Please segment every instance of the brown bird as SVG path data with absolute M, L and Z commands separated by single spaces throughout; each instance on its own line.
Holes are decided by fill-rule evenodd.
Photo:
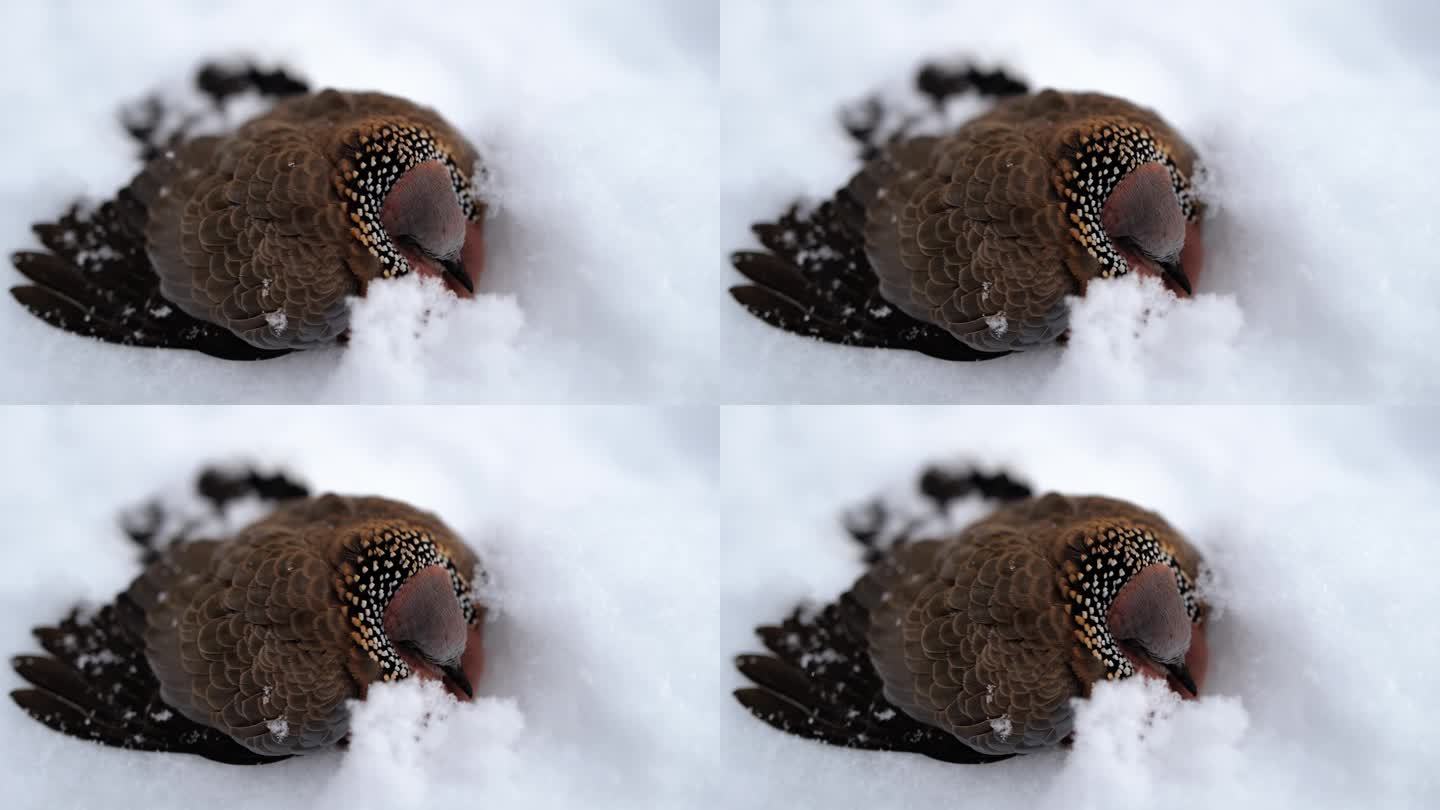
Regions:
M 902 133 L 885 144 L 872 143 L 884 108 L 874 99 L 846 125 L 863 146 L 864 166 L 834 198 L 805 216 L 794 207 L 775 223 L 754 226 L 767 252 L 743 251 L 733 255 L 734 266 L 753 283 L 731 288 L 732 296 L 754 315 L 782 329 L 846 345 L 909 349 L 950 360 L 980 360 L 1052 343 L 1067 333 L 1067 296 L 1084 294 L 1090 280 L 1136 273 L 1159 275 L 1177 295 L 1189 295 L 1201 268 L 1200 204 L 1190 184 L 1198 165 L 1195 150 L 1153 112 L 1118 98 L 1092 93 L 1041 92 L 1024 96 L 1025 86 L 1000 74 L 946 73 L 933 66 L 920 73 L 919 87 L 940 109 L 948 97 L 970 88 L 1006 97 L 986 113 L 945 134 L 909 137 Z
M 33 687 L 11 693 L 17 704 L 42 723 L 67 734 L 123 748 L 191 753 L 222 762 L 252 764 L 317 751 L 345 739 L 349 726 L 348 700 L 363 699 L 372 683 L 417 677 L 440 680 L 456 698 L 469 699 L 482 671 L 482 606 L 472 597 L 471 579 L 479 573 L 477 557 L 453 531 L 432 514 L 381 497 L 315 496 L 271 482 L 272 496 L 287 499 L 269 515 L 225 539 L 186 539 L 153 553 L 143 573 L 111 604 L 88 616 L 73 614 L 58 626 L 37 628 L 36 635 L 49 656 L 17 656 L 12 665 Z M 143 544 L 153 542 L 148 531 L 131 531 Z
M 193 349 L 226 359 L 258 359 L 330 343 L 347 333 L 349 296 L 363 296 L 372 281 L 416 272 L 439 277 L 457 296 L 470 297 L 483 264 L 483 204 L 472 181 L 482 168 L 475 148 L 436 112 L 399 98 L 376 93 L 305 92 L 305 85 L 282 74 L 229 73 L 213 66 L 201 72 L 200 85 L 220 106 L 226 96 L 250 87 L 284 99 L 229 134 L 187 137 L 183 131 L 161 145 L 151 141 L 164 110 L 153 99 L 145 117 L 126 124 L 152 158 L 115 200 L 86 215 L 74 208 L 57 223 L 35 226 L 48 252 L 23 251 L 14 256 L 15 267 L 33 283 L 11 289 L 14 297 L 36 316 L 65 330 L 122 344 Z
M 829 743 L 863 749 L 917 752 L 950 762 L 983 763 L 1051 748 L 1070 738 L 1074 719 L 1071 698 L 1087 697 L 1096 682 L 1140 675 L 1165 679 L 1181 695 L 1197 696 L 1206 666 L 1205 607 L 1196 589 L 1201 563 L 1198 553 L 1160 516 L 1118 499 L 1048 495 L 1018 499 L 952 536 L 901 543 L 872 556 L 873 564 L 848 592 L 818 612 L 798 611 L 780 625 L 757 630 L 772 655 L 741 655 L 736 665 L 756 686 L 736 690 L 736 696 L 753 714 L 780 730 Z M 871 545 L 871 534 L 851 528 L 857 538 Z

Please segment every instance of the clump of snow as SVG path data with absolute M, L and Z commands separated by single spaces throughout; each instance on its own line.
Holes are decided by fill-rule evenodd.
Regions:
M 284 741 L 289 735 L 289 726 L 288 721 L 282 717 L 267 721 L 266 726 L 272 736 L 278 741 Z
M 372 401 L 378 399 L 428 401 L 486 395 L 498 391 L 516 394 L 526 391 L 526 356 L 515 345 L 526 321 L 513 296 L 482 295 L 463 301 L 447 290 L 439 278 L 418 278 L 374 282 L 365 298 L 352 300 L 351 336 L 324 397 L 338 401 Z M 429 369 L 448 367 L 445 375 L 434 375 Z M 560 373 L 560 369 L 545 369 L 541 373 Z
M 1086 296 L 1071 298 L 1071 328 L 1067 348 L 1059 354 L 1059 362 L 1038 396 L 1053 401 L 1069 401 L 1087 389 L 1093 399 L 1127 401 L 1162 399 L 1243 398 L 1247 381 L 1227 378 L 1226 371 L 1242 361 L 1240 341 L 1244 325 L 1243 314 L 1233 297 L 1200 293 L 1191 299 L 1180 299 L 1164 287 L 1158 278 L 1131 276 L 1091 283 Z M 1204 391 L 1196 390 L 1196 380 L 1207 381 Z
M 999 739 L 1003 740 L 1011 735 L 1013 728 L 1013 724 L 1011 719 L 1007 714 L 997 718 L 990 719 L 990 726 Z
M 373 686 L 365 702 L 352 703 L 350 746 L 331 784 L 330 798 L 338 806 L 378 806 L 404 808 L 430 808 L 452 796 L 464 795 L 470 785 L 483 784 L 488 803 L 497 806 L 520 806 L 526 793 L 514 780 L 524 777 L 524 768 L 516 749 L 526 723 L 514 699 L 481 697 L 465 703 L 456 702 L 437 681 L 413 681 Z
M 0 400 L 306 402 L 325 399 L 506 401 L 712 401 L 722 287 L 715 202 L 719 168 L 719 113 L 715 100 L 716 40 L 714 7 L 639 0 L 622 8 L 589 0 L 545 0 L 503 7 L 459 6 L 438 0 L 406 2 L 403 25 L 376 23 L 394 19 L 395 4 L 373 0 L 156 4 L 149 15 L 128 8 L 9 3 L 0 15 L 11 41 L 1 54 L 8 117 L 26 124 L 6 133 L 11 152 L 23 155 L 0 190 L 0 244 L 6 253 L 36 246 L 30 224 L 59 214 L 76 198 L 107 199 L 140 168 L 117 118 L 118 109 L 158 88 L 167 100 L 184 105 L 200 63 L 237 56 L 286 67 L 320 87 L 388 92 L 434 108 L 475 144 L 486 162 L 487 175 L 477 179 L 491 213 L 486 222 L 486 264 L 475 301 L 456 305 L 444 341 L 430 335 L 408 349 L 414 318 L 383 316 L 384 302 L 356 313 L 362 352 L 339 348 L 300 353 L 261 363 L 229 363 L 190 352 L 145 350 L 96 343 L 50 328 L 4 297 L 0 310 Z M 4 261 L 0 281 L 7 288 L 22 278 Z
M 268 325 L 274 334 L 278 336 L 284 333 L 288 325 L 288 318 L 286 314 L 283 310 L 276 310 L 271 312 L 265 313 L 265 319 Z
M 1249 766 L 1241 749 L 1249 725 L 1248 715 L 1238 697 L 1219 695 L 1200 701 L 1183 701 L 1158 680 L 1134 679 L 1099 684 L 1090 700 L 1076 701 L 1075 744 L 1051 787 L 1051 800 L 1070 802 L 1079 807 L 1143 808 L 1164 805 L 1202 808 L 1226 804 L 1235 782 Z M 1259 795 L 1250 794 L 1249 800 L 1271 807 L 1286 806 L 1285 796 L 1263 786 Z M 1194 784 L 1209 785 L 1209 795 L 1197 794 Z M 1176 783 L 1185 784 L 1191 789 L 1177 796 Z
M 1156 110 L 1195 146 L 1210 171 L 1199 183 L 1210 208 L 1204 227 L 1207 254 L 1196 300 L 1163 307 L 1139 341 L 1115 298 L 1075 313 L 1082 343 L 976 363 L 947 363 L 917 354 L 832 346 L 773 329 L 726 300 L 723 319 L 722 388 L 739 401 L 1008 402 L 1046 400 L 1434 401 L 1440 393 L 1433 348 L 1440 339 L 1433 303 L 1440 299 L 1440 274 L 1435 273 L 1432 173 L 1421 168 L 1440 164 L 1440 77 L 1431 43 L 1440 25 L 1434 5 L 1422 1 L 1345 4 L 1214 2 L 1140 14 L 1130 2 L 1087 2 L 1079 15 L 1071 2 L 914 2 L 879 6 L 867 0 L 838 0 L 823 7 L 756 0 L 726 0 L 722 16 L 721 105 L 726 137 L 721 190 L 721 234 L 728 249 L 752 248 L 751 223 L 773 219 L 799 197 L 812 202 L 830 196 L 857 170 L 856 149 L 837 121 L 837 112 L 874 91 L 916 113 L 912 79 L 922 61 L 965 58 L 1023 76 L 1036 88 L 1094 90 L 1124 97 Z M 956 103 L 956 112 L 971 117 L 983 107 L 969 98 Z M 716 256 L 731 283 L 743 279 Z

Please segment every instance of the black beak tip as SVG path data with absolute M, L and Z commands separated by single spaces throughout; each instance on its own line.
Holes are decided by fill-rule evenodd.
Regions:
M 475 291 L 473 283 L 461 262 L 457 260 L 442 260 L 442 264 L 448 276 L 452 278 L 468 292 L 474 294 Z
M 1178 260 L 1171 262 L 1163 262 L 1159 263 L 1166 277 L 1168 278 L 1184 291 L 1187 296 L 1193 295 L 1193 291 L 1188 278 Z
M 457 664 L 442 667 L 442 670 L 445 675 L 448 682 L 464 693 L 467 698 L 474 698 L 473 689 L 468 678 L 462 667 Z
M 1183 662 L 1173 664 L 1169 664 L 1165 665 L 1168 672 L 1173 677 L 1180 683 L 1191 696 L 1198 697 L 1198 689 L 1188 668 Z

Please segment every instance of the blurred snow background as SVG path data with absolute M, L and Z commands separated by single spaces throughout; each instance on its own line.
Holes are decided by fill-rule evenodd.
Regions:
M 719 296 L 716 201 L 719 139 L 714 89 L 717 52 L 715 4 L 636 0 L 619 5 L 593 0 L 537 0 L 516 4 L 407 0 L 91 2 L 0 0 L 0 103 L 5 111 L 6 179 L 0 187 L 0 248 L 5 254 L 37 245 L 29 224 L 56 216 L 78 197 L 102 200 L 128 181 L 140 167 L 117 119 L 118 108 L 157 90 L 186 93 L 201 62 L 239 54 L 285 65 L 319 88 L 370 89 L 401 95 L 436 109 L 476 144 L 491 170 L 496 213 L 487 226 L 487 265 L 477 301 L 463 303 L 419 289 L 413 281 L 381 288 L 354 317 L 355 345 L 256 364 L 228 363 L 189 352 L 141 350 L 91 342 L 57 331 L 24 313 L 6 294 L 0 309 L 0 400 L 345 402 L 465 400 L 697 402 L 711 399 Z M 21 278 L 5 259 L 0 282 L 6 289 Z M 428 306 L 432 324 L 418 333 L 411 327 Z
M 729 408 L 721 415 L 722 555 L 720 639 L 728 653 L 761 650 L 753 626 L 780 620 L 801 600 L 831 601 L 861 574 L 858 548 L 840 528 L 840 512 L 885 491 L 897 499 L 911 492 L 925 463 L 968 458 L 1028 478 L 1038 489 L 1123 497 L 1160 512 L 1202 550 L 1215 574 L 1207 695 L 1183 705 L 1140 683 L 1110 685 L 1079 711 L 1075 749 L 974 767 L 950 765 L 916 756 L 848 750 L 784 735 L 753 718 L 724 694 L 717 782 L 706 806 L 761 808 L 1210 808 L 1233 807 L 1388 808 L 1440 806 L 1435 675 L 1440 669 L 1440 627 L 1434 620 L 1435 572 L 1440 569 L 1440 412 L 1333 408 L 1152 408 L 884 408 Z M 950 517 L 966 523 L 990 508 L 963 502 Z M 744 682 L 732 669 L 726 682 L 733 688 Z
M 320 491 L 385 495 L 435 511 L 479 552 L 492 575 L 491 600 L 498 615 L 487 627 L 487 669 L 474 702 L 463 705 L 414 683 L 376 690 L 355 716 L 353 747 L 257 768 L 224 766 L 193 757 L 113 750 L 58 734 L 28 719 L 7 697 L 21 682 L 6 663 L 0 670 L 0 790 L 5 808 L 427 808 L 693 807 L 713 749 L 714 696 L 725 692 L 714 627 L 717 554 L 715 415 L 712 410 L 512 407 L 454 408 L 103 408 L 0 408 L 0 443 L 9 462 L 0 490 L 0 512 L 6 516 L 6 564 L 0 568 L 0 653 L 38 651 L 29 628 L 58 619 L 76 603 L 108 601 L 139 572 L 134 546 L 118 532 L 116 513 L 158 493 L 190 487 L 200 465 L 216 459 L 249 459 L 284 466 Z
M 1188 138 L 1210 169 L 1206 268 L 1194 299 L 1177 303 L 1131 279 L 1100 286 L 1072 315 L 1072 345 L 978 364 L 951 364 L 914 354 L 835 347 L 772 329 L 727 300 L 720 328 L 726 347 L 721 387 L 737 401 L 904 402 L 1007 401 L 1433 401 L 1440 390 L 1436 310 L 1440 289 L 1432 168 L 1440 162 L 1440 5 L 1422 0 L 1366 3 L 1222 0 L 1181 5 L 1127 2 L 843 0 L 825 3 L 726 0 L 721 18 L 721 121 L 724 140 L 720 233 L 727 251 L 753 246 L 750 223 L 773 218 L 798 197 L 818 201 L 845 183 L 857 167 L 853 147 L 836 121 L 837 110 L 877 89 L 903 95 L 923 60 L 958 56 L 1007 67 L 1037 87 L 1103 91 L 1155 109 Z M 718 256 L 730 284 L 742 279 Z

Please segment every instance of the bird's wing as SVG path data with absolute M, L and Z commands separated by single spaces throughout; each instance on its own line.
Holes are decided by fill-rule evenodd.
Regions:
M 136 190 L 149 207 L 145 238 L 163 295 L 191 315 L 223 326 L 251 345 L 268 350 L 300 348 L 333 340 L 349 325 L 346 298 L 359 292 L 359 282 L 347 263 L 353 239 L 334 185 L 335 166 L 305 129 L 266 118 L 249 123 L 225 139 L 197 139 L 150 163 L 135 183 Z
M 348 733 L 347 699 L 360 696 L 360 689 L 349 668 L 351 642 L 335 590 L 334 568 L 304 536 L 278 521 L 261 520 L 226 542 L 200 541 L 175 546 L 147 568 L 126 593 L 144 613 L 146 654 L 160 684 L 163 701 L 197 722 L 217 728 L 251 750 L 269 757 L 327 747 Z
M 898 144 L 874 162 L 891 166 L 879 179 L 876 204 L 867 209 L 866 233 L 869 255 L 887 298 L 903 302 L 910 313 L 945 330 L 977 351 L 1000 352 L 1052 342 L 1064 332 L 1068 315 L 1064 295 L 1077 291 L 1075 280 L 1065 267 L 1061 243 L 1056 238 L 1060 216 L 1049 185 L 1054 170 L 1021 128 L 986 117 L 928 145 Z
M 1070 733 L 1073 717 L 1070 701 L 1079 691 L 1069 665 L 1074 641 L 1067 614 L 1055 594 L 1056 566 L 1024 532 L 993 525 L 985 536 L 968 529 L 960 538 L 901 546 L 857 583 L 853 594 L 871 612 L 866 643 L 888 700 L 916 720 L 951 733 L 975 750 L 991 755 L 1022 753 L 1055 746 Z
M 798 609 L 779 626 L 761 626 L 756 630 L 769 654 L 745 654 L 736 658 L 737 669 L 755 685 L 735 690 L 736 699 L 754 715 L 778 730 L 830 744 L 861 749 L 917 753 L 946 762 L 973 764 L 995 762 L 1009 757 L 980 754 L 947 731 L 918 721 L 886 700 L 881 680 L 872 666 L 865 639 L 868 612 L 851 594 L 815 613 Z
M 732 265 L 750 282 L 730 287 L 731 296 L 754 316 L 779 329 L 841 345 L 912 350 L 942 360 L 969 361 L 991 359 L 1002 354 L 978 352 L 953 337 L 946 330 L 916 319 L 888 301 L 881 293 L 865 251 L 863 228 L 864 211 L 849 189 L 842 189 L 829 201 L 806 213 L 793 206 L 776 221 L 756 224 L 752 229 L 765 249 L 741 251 L 731 254 Z
M 33 632 L 47 655 L 19 655 L 12 659 L 13 668 L 32 686 L 12 691 L 11 698 L 28 714 L 45 725 L 64 734 L 120 748 L 192 754 L 227 764 L 262 764 L 286 758 L 263 756 L 237 743 L 231 736 L 196 722 L 167 706 L 160 696 L 160 686 L 148 664 L 140 632 L 144 620 L 136 606 L 122 595 L 116 602 L 86 616 L 74 611 L 56 626 L 37 627 Z

